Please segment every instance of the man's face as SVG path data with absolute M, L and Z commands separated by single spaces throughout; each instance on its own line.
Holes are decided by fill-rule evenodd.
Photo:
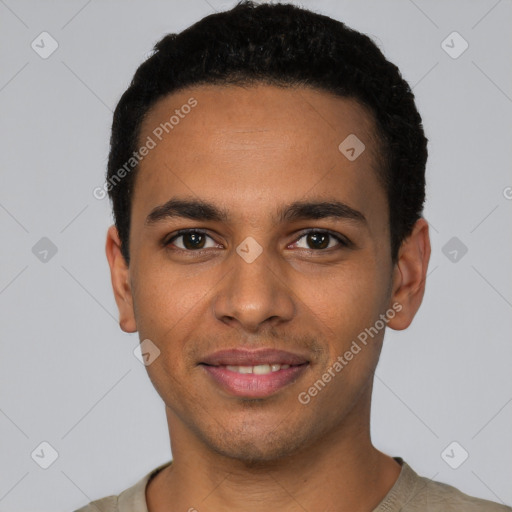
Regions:
M 131 219 L 128 313 L 123 314 L 134 322 L 142 340 L 150 339 L 161 353 L 147 368 L 150 378 L 167 407 L 170 421 L 190 432 L 213 451 L 243 460 L 271 460 L 313 445 L 319 438 L 343 429 L 354 434 L 368 416 L 373 374 L 379 356 L 384 330 L 380 329 L 356 355 L 339 371 L 332 369 L 362 332 L 373 325 L 391 306 L 392 272 L 387 198 L 376 174 L 378 149 L 372 136 L 374 128 L 368 113 L 356 102 L 311 89 L 285 89 L 262 85 L 250 88 L 210 86 L 193 87 L 160 100 L 145 118 L 139 138 L 142 145 L 150 135 L 157 143 L 141 163 L 136 180 Z M 225 214 L 225 218 L 208 215 L 209 210 L 189 207 L 171 211 L 159 207 L 171 200 L 207 203 Z M 338 146 L 352 133 L 365 144 L 365 149 L 354 161 L 350 147 L 342 152 Z M 159 142 L 154 131 L 179 109 L 183 116 Z M 301 208 L 289 209 L 295 203 L 336 203 L 350 207 L 337 209 Z M 332 379 L 316 393 L 304 395 L 328 371 Z M 180 109 L 193 97 L 198 104 L 190 109 Z M 289 354 L 269 353 L 261 355 L 261 349 L 275 349 Z M 201 231 L 179 236 L 176 232 L 186 229 Z M 259 362 L 257 370 L 240 368 Z M 232 349 L 240 352 L 217 354 Z

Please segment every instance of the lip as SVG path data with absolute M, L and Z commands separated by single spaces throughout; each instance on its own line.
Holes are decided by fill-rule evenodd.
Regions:
M 309 361 L 305 357 L 285 351 L 272 349 L 249 350 L 237 349 L 217 351 L 205 358 L 200 365 L 219 387 L 230 395 L 245 398 L 263 398 L 273 395 L 286 386 L 297 380 L 305 371 L 309 365 Z M 243 374 L 230 370 L 225 366 L 253 366 L 274 363 L 284 365 L 290 365 L 290 367 L 265 374 Z
M 235 366 L 252 366 L 264 364 L 270 364 L 274 363 L 283 365 L 288 364 L 292 366 L 308 363 L 308 359 L 300 355 L 281 350 L 271 349 L 245 350 L 247 349 L 229 349 L 219 351 L 205 357 L 201 363 L 211 366 L 224 366 L 228 365 Z
M 224 366 L 212 366 L 202 365 L 202 367 L 224 391 L 231 395 L 246 398 L 264 398 L 274 394 L 286 386 L 299 378 L 304 372 L 308 366 L 308 362 L 304 364 L 290 367 L 266 374 L 261 375 L 253 374 L 242 374 L 228 369 Z

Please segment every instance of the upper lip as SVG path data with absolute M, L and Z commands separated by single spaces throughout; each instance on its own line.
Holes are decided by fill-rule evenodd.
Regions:
M 300 355 L 281 350 L 271 349 L 260 349 L 256 350 L 238 349 L 227 349 L 218 351 L 209 355 L 202 360 L 200 363 L 215 366 L 253 366 L 267 364 L 298 365 L 310 362 L 306 358 Z

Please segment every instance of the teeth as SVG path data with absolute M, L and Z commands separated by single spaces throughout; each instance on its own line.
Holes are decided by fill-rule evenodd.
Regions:
M 262 365 L 248 366 L 237 366 L 227 365 L 226 368 L 231 371 L 243 374 L 253 374 L 262 375 L 281 370 L 285 370 L 291 366 L 287 364 L 260 364 Z
M 261 375 L 270 373 L 271 371 L 271 366 L 267 364 L 264 364 L 262 365 L 253 366 L 252 369 L 252 373 Z

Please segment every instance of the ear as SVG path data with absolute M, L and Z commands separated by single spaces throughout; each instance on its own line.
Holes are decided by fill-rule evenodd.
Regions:
M 420 218 L 415 224 L 411 233 L 408 238 L 404 240 L 400 248 L 397 263 L 394 265 L 391 304 L 399 303 L 402 309 L 397 309 L 398 313 L 388 321 L 388 326 L 396 330 L 406 329 L 411 323 L 421 304 L 424 295 L 426 280 L 426 275 L 431 252 L 428 223 L 424 218 Z
M 115 298 L 119 312 L 119 323 L 122 330 L 129 333 L 132 333 L 137 331 L 133 306 L 133 299 L 129 276 L 129 269 L 123 256 L 121 250 L 121 242 L 116 227 L 113 225 L 108 229 L 105 249 L 111 273 L 111 281 Z

